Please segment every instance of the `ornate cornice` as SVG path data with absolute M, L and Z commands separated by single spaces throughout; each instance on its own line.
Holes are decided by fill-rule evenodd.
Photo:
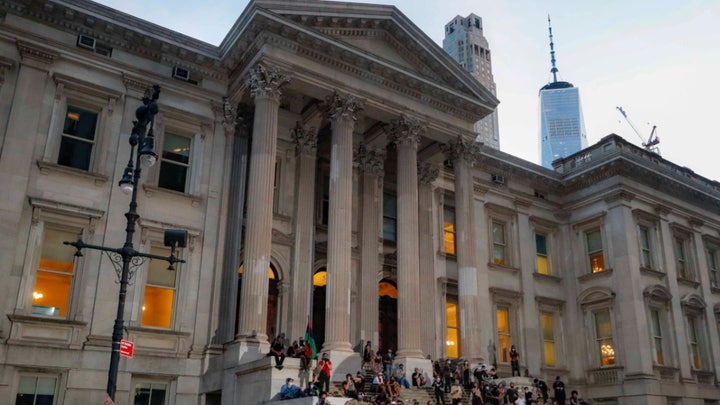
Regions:
M 290 130 L 291 139 L 295 142 L 296 149 L 296 153 L 301 154 L 314 155 L 317 148 L 317 140 L 318 132 L 315 127 L 305 128 L 298 120 L 295 127 Z
M 267 68 L 262 65 L 258 65 L 250 71 L 250 76 L 246 83 L 250 89 L 250 93 L 253 98 L 261 97 L 262 98 L 272 98 L 279 99 L 282 93 L 282 88 L 291 81 L 289 76 L 281 73 L 278 67 L 275 66 Z
M 59 57 L 59 53 L 49 49 L 22 41 L 17 41 L 17 47 L 23 61 L 32 60 L 40 63 L 44 65 L 50 65 Z
M 360 100 L 352 95 L 340 96 L 336 90 L 331 95 L 326 96 L 324 107 L 324 114 L 331 120 L 338 120 L 353 121 L 357 120 L 357 114 L 364 109 L 364 102 Z
M 440 170 L 438 166 L 430 163 L 418 163 L 418 182 L 422 185 L 429 185 L 433 183 L 439 176 Z
M 426 131 L 426 126 L 421 124 L 420 121 L 412 117 L 402 114 L 399 119 L 392 120 L 388 126 L 388 132 L 390 136 L 390 140 L 394 145 L 409 144 L 416 148 L 420 141 L 420 136 Z
M 471 166 L 473 166 L 480 160 L 480 145 L 476 142 L 468 140 L 459 137 L 452 140 L 446 144 L 441 146 L 442 151 L 444 152 L 451 161 L 455 162 L 459 160 L 466 162 Z
M 384 177 L 384 163 L 386 156 L 386 151 L 382 149 L 368 149 L 362 142 L 354 154 L 354 162 L 358 164 L 361 169 L 366 173 L 374 175 L 378 177 Z

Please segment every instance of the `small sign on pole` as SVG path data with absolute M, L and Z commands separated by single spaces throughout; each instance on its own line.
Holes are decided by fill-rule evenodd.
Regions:
M 123 339 L 122 338 L 120 345 L 120 355 L 124 357 L 132 358 L 134 354 L 134 343 L 130 341 Z

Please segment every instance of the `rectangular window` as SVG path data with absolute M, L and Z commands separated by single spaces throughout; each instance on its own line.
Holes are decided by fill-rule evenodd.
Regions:
M 397 241 L 397 201 L 396 196 L 385 193 L 383 195 L 383 239 L 390 241 Z
M 172 322 L 176 284 L 177 271 L 168 269 L 169 265 L 166 261 L 158 259 L 152 259 L 149 263 L 142 310 L 141 325 L 150 327 L 167 328 L 171 327 Z M 150 253 L 155 255 L 166 256 L 170 256 L 170 249 L 165 247 L 158 247 L 152 246 Z
M 655 356 L 655 360 L 656 364 L 660 365 L 664 365 L 663 344 L 663 340 L 661 324 L 661 319 L 660 312 L 655 309 L 650 311 L 652 327 L 652 336 Z
M 137 383 L 135 387 L 134 405 L 165 405 L 167 397 L 167 384 L 163 383 Z
M 536 251 L 536 269 L 538 273 L 547 275 L 549 272 L 548 251 L 547 246 L 547 237 L 544 235 L 535 233 Z
M 32 309 L 32 314 L 47 316 L 66 318 L 68 314 L 68 309 L 70 302 L 71 292 L 74 275 L 74 259 L 75 249 L 62 243 L 66 241 L 72 241 L 77 240 L 77 234 L 71 232 L 58 230 L 47 227 L 44 232 L 41 254 L 35 285 L 32 295 L 33 300 Z
M 493 221 L 492 224 L 493 250 L 493 264 L 505 265 L 507 261 L 506 253 L 506 245 L 505 224 L 497 221 Z
M 544 365 L 548 367 L 553 367 L 556 365 L 555 352 L 554 323 L 553 313 L 543 312 L 541 314 L 541 318 L 543 341 L 543 355 Z
M 602 239 L 600 229 L 596 229 L 585 232 L 586 246 L 590 268 L 593 273 L 599 272 L 605 270 Z
M 653 268 L 651 246 L 650 236 L 650 232 L 649 228 L 641 224 L 638 228 L 639 235 L 640 249 L 641 249 L 640 254 L 641 266 L 645 268 L 651 269 Z
M 605 309 L 594 313 L 595 327 L 595 338 L 600 357 L 600 366 L 610 366 L 615 364 L 615 354 L 612 333 L 612 327 L 609 309 Z
M 454 358 L 458 358 L 460 354 L 459 349 L 460 338 L 459 335 L 458 304 L 455 302 L 446 302 L 446 311 L 447 333 L 446 343 L 447 357 Z
M 699 335 L 700 337 L 699 330 L 698 319 L 694 316 L 687 316 L 688 328 L 688 337 L 690 349 L 691 359 L 691 364 L 693 369 L 700 370 L 702 365 L 701 360 L 701 353 Z
M 444 253 L 451 255 L 456 255 L 456 248 L 455 217 L 454 212 L 450 210 L 445 210 L 444 213 L 443 231 L 444 239 Z
M 505 363 L 510 363 L 511 334 L 510 319 L 509 308 L 497 308 L 498 347 L 499 361 Z
M 95 138 L 98 119 L 98 113 L 70 105 L 68 105 L 61 138 L 58 160 L 59 165 L 67 166 L 86 171 L 89 170 Z
M 57 377 L 39 376 L 21 376 L 19 380 L 18 388 L 16 396 L 15 405 L 50 405 L 54 404 L 57 386 Z
M 707 254 L 707 258 L 709 274 L 710 283 L 711 287 L 718 287 L 718 261 L 718 249 L 713 246 L 708 246 L 706 250 Z
M 160 162 L 160 170 L 158 178 L 158 187 L 164 188 L 184 193 L 187 189 L 188 177 L 190 166 L 191 138 L 169 133 L 165 133 L 163 139 L 163 145 Z

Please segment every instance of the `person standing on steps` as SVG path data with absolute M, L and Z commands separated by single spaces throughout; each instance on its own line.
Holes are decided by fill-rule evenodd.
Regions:
M 565 405 L 565 401 L 566 395 L 565 390 L 565 386 L 563 381 L 561 381 L 560 376 L 557 376 L 555 382 L 553 383 L 554 397 L 555 401 L 557 401 L 558 405 Z
M 510 354 L 511 364 L 512 376 L 514 377 L 516 372 L 517 372 L 517 376 L 521 376 L 519 365 L 519 353 L 516 349 L 514 345 L 511 346 Z
M 440 376 L 436 376 L 432 384 L 433 389 L 436 400 L 436 404 L 438 405 L 443 404 L 441 405 L 446 405 L 444 397 L 443 384 L 442 380 Z
M 319 389 L 323 392 L 328 392 L 330 388 L 330 380 L 332 369 L 332 363 L 329 358 L 328 353 L 323 353 L 322 357 L 317 366 L 319 371 L 318 381 L 319 383 Z

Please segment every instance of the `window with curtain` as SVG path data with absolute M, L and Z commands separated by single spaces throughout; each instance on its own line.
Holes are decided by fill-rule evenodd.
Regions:
M 169 265 L 165 260 L 153 259 L 149 261 L 147 273 L 147 278 L 142 309 L 141 322 L 142 327 L 143 326 L 171 329 L 175 300 L 177 273 L 177 269 L 180 264 L 175 264 L 176 270 L 169 270 Z M 163 256 L 170 256 L 170 248 L 156 246 L 152 246 L 150 250 L 151 254 Z M 179 256 L 177 250 L 175 256 Z
M 510 312 L 509 308 L 503 307 L 497 309 L 497 315 L 498 347 L 499 361 L 505 363 L 509 363 L 510 359 L 511 337 Z
M 691 364 L 692 368 L 698 370 L 702 369 L 702 363 L 701 358 L 702 354 L 700 337 L 699 322 L 697 316 L 691 315 L 687 315 L 687 324 L 688 332 L 687 330 L 691 359 Z
M 446 320 L 447 324 L 446 337 L 446 344 L 447 356 L 451 358 L 458 358 L 460 355 L 460 348 L 459 321 L 458 306 L 457 302 L 446 302 Z
M 652 341 L 654 352 L 655 359 L 655 363 L 659 365 L 664 365 L 663 340 L 662 330 L 661 323 L 661 316 L 660 311 L 656 309 L 652 309 L 650 312 L 651 323 L 652 329 L 651 331 L 652 335 Z
M 609 309 L 604 309 L 594 313 L 595 329 L 595 338 L 600 357 L 600 366 L 610 366 L 615 364 L 615 353 L 612 332 L 611 318 Z
M 543 361 L 545 366 L 550 367 L 555 367 L 556 363 L 555 345 L 554 322 L 554 317 L 552 313 L 548 312 L 541 312 L 541 322 L 543 341 Z
M 63 242 L 77 240 L 78 236 L 76 232 L 72 232 L 46 227 L 44 231 L 42 249 L 34 288 L 32 294 L 32 314 L 39 315 L 66 318 L 68 314 L 74 277 L 74 255 L 76 251 L 73 247 L 64 245 Z
M 494 264 L 505 265 L 507 262 L 507 253 L 506 234 L 505 223 L 497 221 L 492 221 L 493 254 L 492 259 Z
M 546 274 L 550 274 L 550 268 L 548 258 L 547 236 L 543 234 L 537 233 L 535 234 L 536 252 L 536 269 L 538 273 L 548 275 Z
M 590 268 L 592 273 L 600 272 L 605 270 L 604 256 L 601 232 L 599 228 L 596 228 L 585 232 L 586 246 Z
M 651 241 L 651 237 L 650 230 L 647 226 L 639 225 L 638 230 L 640 246 L 640 256 L 641 266 L 650 269 L 654 268 L 652 258 Z

